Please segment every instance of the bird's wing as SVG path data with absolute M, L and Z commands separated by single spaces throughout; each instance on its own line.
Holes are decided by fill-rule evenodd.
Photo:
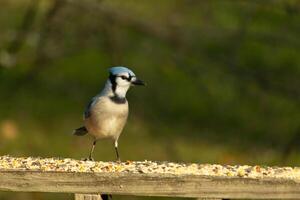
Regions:
M 91 110 L 94 105 L 95 105 L 98 100 L 98 99 L 97 95 L 95 98 L 94 96 L 88 104 L 86 108 L 84 113 L 84 117 L 85 119 L 89 117 L 90 117 L 91 113 Z

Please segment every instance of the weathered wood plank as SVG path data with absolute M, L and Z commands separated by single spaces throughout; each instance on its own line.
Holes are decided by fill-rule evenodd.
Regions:
M 75 200 L 102 200 L 101 195 L 97 194 L 75 194 L 74 197 L 75 195 Z
M 213 198 L 222 198 L 273 199 L 300 199 L 300 183 L 292 180 L 260 179 L 215 177 L 203 176 L 178 175 L 164 174 L 142 174 L 120 173 L 82 173 L 60 172 L 45 172 L 23 171 L 0 171 L 0 190 L 5 191 L 40 192 L 53 192 L 97 194 L 101 193 L 127 195 L 154 196 L 190 197 Z
M 225 200 L 225 199 L 221 199 L 221 198 L 217 199 L 216 198 L 197 198 L 196 200 Z M 227 199 L 226 199 L 227 200 Z
M 228 166 L 205 164 L 192 164 L 144 161 L 116 163 L 114 162 L 102 162 L 82 161 L 71 159 L 45 158 L 16 158 L 8 156 L 0 156 L 0 191 L 45 192 L 55 192 L 83 194 L 108 194 L 152 196 L 188 197 L 214 199 L 232 199 L 236 198 L 243 199 L 300 199 L 300 168 L 280 167 L 240 166 Z
M 220 199 L 212 198 L 198 198 L 195 200 L 222 200 L 224 199 L 218 198 Z

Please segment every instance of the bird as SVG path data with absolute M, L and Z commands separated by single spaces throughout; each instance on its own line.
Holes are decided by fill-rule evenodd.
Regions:
M 127 121 L 129 111 L 128 102 L 126 98 L 127 92 L 131 86 L 145 86 L 146 84 L 141 80 L 137 78 L 133 71 L 124 66 L 119 66 L 109 68 L 109 76 L 101 92 L 92 98 L 86 107 L 84 114 L 84 126 L 78 128 L 73 131 L 73 134 L 77 136 L 82 136 L 88 134 L 93 137 L 93 143 L 89 153 L 88 160 L 93 160 L 93 154 L 96 144 L 99 139 L 104 139 L 108 138 L 113 140 L 117 161 L 121 161 L 120 156 L 118 150 L 118 141 L 119 137 L 122 132 L 125 125 Z

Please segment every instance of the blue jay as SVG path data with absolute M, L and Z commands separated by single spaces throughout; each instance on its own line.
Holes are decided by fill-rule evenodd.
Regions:
M 84 113 L 84 126 L 74 130 L 73 134 L 79 136 L 84 135 L 88 133 L 94 138 L 93 144 L 89 154 L 89 160 L 93 160 L 93 153 L 97 140 L 106 138 L 113 139 L 117 158 L 118 161 L 120 161 L 120 157 L 118 151 L 118 140 L 121 133 L 126 123 L 128 115 L 129 108 L 128 107 L 128 103 L 126 98 L 126 94 L 131 85 L 145 85 L 143 81 L 139 80 L 131 70 L 125 67 L 118 66 L 120 67 L 113 67 L 109 69 L 109 77 L 107 81 L 103 90 L 99 94 L 92 98 L 89 104 L 88 104 Z

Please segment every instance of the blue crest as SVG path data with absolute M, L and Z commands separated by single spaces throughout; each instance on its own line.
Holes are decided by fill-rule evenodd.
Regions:
M 125 67 L 119 66 L 115 67 L 113 67 L 109 69 L 109 72 L 114 75 L 117 75 L 123 73 L 128 73 L 132 76 L 135 76 L 135 74 L 129 69 Z

